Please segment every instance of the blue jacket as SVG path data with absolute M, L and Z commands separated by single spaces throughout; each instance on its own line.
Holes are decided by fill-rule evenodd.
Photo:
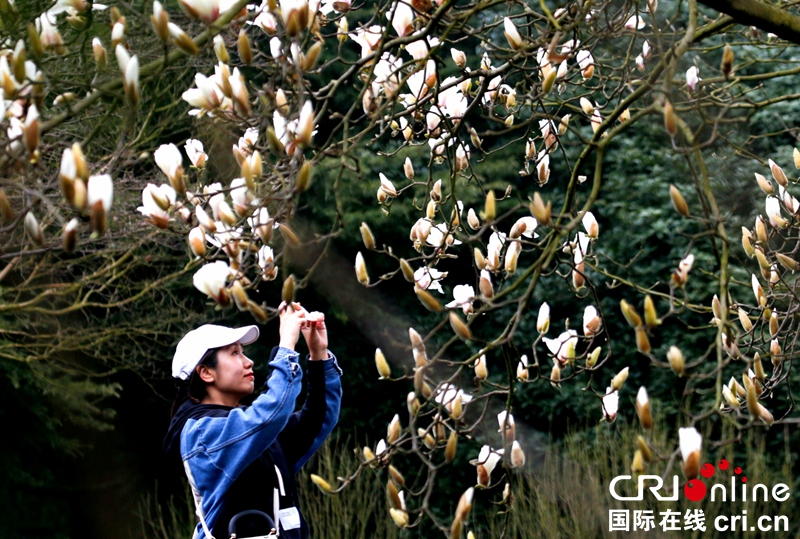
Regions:
M 334 355 L 323 361 L 307 361 L 307 397 L 301 410 L 295 412 L 295 403 L 301 392 L 303 373 L 297 361 L 299 354 L 285 348 L 274 347 L 270 359 L 272 373 L 260 395 L 248 406 L 233 407 L 201 404 L 188 400 L 178 409 L 171 422 L 165 445 L 168 452 L 178 449 L 193 492 L 209 528 L 216 539 L 228 539 L 228 522 L 232 516 L 244 510 L 255 509 L 275 517 L 275 522 L 281 521 L 280 534 L 281 539 L 307 539 L 308 527 L 299 510 L 294 476 L 321 445 L 338 421 L 342 391 L 340 380 L 341 370 Z M 195 535 L 197 539 L 205 537 L 202 526 L 198 524 Z

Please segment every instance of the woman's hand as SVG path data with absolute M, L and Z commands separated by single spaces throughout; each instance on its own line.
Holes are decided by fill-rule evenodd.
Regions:
M 280 339 L 279 346 L 286 348 L 290 350 L 294 350 L 298 340 L 301 331 L 306 327 L 307 323 L 306 316 L 307 312 L 303 309 L 296 310 L 293 306 L 298 304 L 288 305 L 284 302 L 279 306 L 280 318 Z
M 328 358 L 328 338 L 325 323 L 325 317 L 324 313 L 316 311 L 310 312 L 305 311 L 299 304 L 295 304 L 298 308 L 302 309 L 306 316 L 305 317 L 307 323 L 302 332 L 308 346 L 311 360 L 323 360 Z

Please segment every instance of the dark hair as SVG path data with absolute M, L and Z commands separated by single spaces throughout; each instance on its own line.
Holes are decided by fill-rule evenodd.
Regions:
M 180 406 L 189 398 L 196 403 L 201 401 L 206 395 L 206 383 L 199 377 L 196 366 L 186 381 L 181 380 L 176 384 L 177 394 L 172 406 L 170 416 L 172 418 Z M 218 361 L 218 352 L 222 347 L 208 350 L 200 361 L 197 366 L 203 365 L 212 368 L 216 368 Z

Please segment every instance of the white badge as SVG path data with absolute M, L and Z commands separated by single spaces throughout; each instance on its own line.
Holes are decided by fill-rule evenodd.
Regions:
M 299 511 L 294 507 L 289 507 L 291 508 L 280 509 L 279 514 L 280 521 L 281 525 L 284 530 L 289 530 L 299 528 L 301 524 L 300 519 Z

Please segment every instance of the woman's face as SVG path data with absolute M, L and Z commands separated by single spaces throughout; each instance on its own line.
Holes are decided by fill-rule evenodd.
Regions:
M 217 365 L 213 368 L 209 368 L 208 372 L 213 378 L 209 385 L 223 396 L 228 400 L 236 401 L 252 393 L 254 389 L 254 376 L 252 368 L 255 363 L 245 356 L 240 343 L 236 342 L 220 349 L 217 353 Z

